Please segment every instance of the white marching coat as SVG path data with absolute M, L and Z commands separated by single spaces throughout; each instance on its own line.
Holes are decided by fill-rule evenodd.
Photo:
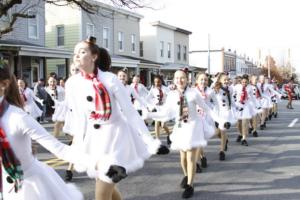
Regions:
M 134 109 L 124 85 L 119 81 L 115 75 L 109 72 L 103 72 L 98 69 L 98 79 L 102 82 L 109 94 L 111 102 L 112 112 L 110 118 L 106 121 L 99 119 L 90 119 L 91 112 L 95 111 L 95 92 L 92 81 L 84 78 L 81 74 L 77 74 L 69 78 L 66 83 L 66 100 L 68 108 L 72 110 L 72 119 L 69 125 L 69 132 L 74 134 L 73 142 L 72 146 L 83 152 L 87 153 L 103 163 L 97 176 L 102 180 L 111 184 L 112 180 L 105 175 L 111 165 L 118 165 L 124 167 L 128 173 L 132 172 L 142 167 L 145 160 L 155 153 L 156 153 L 161 141 L 153 139 L 138 112 Z M 86 171 L 91 178 L 97 175 L 91 173 L 83 166 L 75 165 L 75 169 L 79 171 Z M 92 97 L 92 101 L 87 100 L 87 96 Z
M 256 108 L 257 113 L 261 113 L 263 112 L 262 105 L 262 100 L 263 98 L 259 91 L 258 87 L 255 85 L 250 84 L 249 86 L 251 90 L 250 91 L 252 94 L 254 98 L 254 102 L 252 102 L 254 107 Z M 258 94 L 257 96 L 257 92 L 261 95 L 259 96 Z
M 225 91 L 221 88 L 220 87 L 219 91 L 213 90 L 214 95 L 215 97 L 215 101 L 213 102 L 214 106 L 214 110 L 217 114 L 217 115 L 231 124 L 232 127 L 235 123 L 236 125 L 237 119 L 235 109 L 235 102 L 232 95 L 233 95 L 233 91 L 231 87 L 229 87 L 229 93 L 230 103 L 229 105 L 229 100 L 227 96 Z M 219 125 L 219 127 L 221 130 L 225 130 L 225 128 L 224 127 Z
M 257 111 L 255 107 L 255 98 L 253 97 L 253 93 L 252 88 L 248 85 L 246 86 L 247 98 L 243 101 L 245 102 L 241 102 L 241 97 L 243 94 L 243 88 L 242 84 L 238 84 L 234 86 L 234 92 L 233 92 L 236 96 L 235 107 L 236 105 L 236 115 L 239 120 L 246 119 L 250 119 L 257 114 Z
M 60 86 L 56 86 L 56 89 L 54 90 L 49 87 L 44 88 L 51 97 L 54 102 L 54 112 L 52 116 L 52 120 L 54 121 L 58 121 L 62 122 L 65 121 L 66 111 L 67 113 L 67 108 L 64 101 L 65 99 L 65 90 L 64 88 Z
M 257 86 L 260 91 L 260 93 L 261 93 L 263 97 L 262 102 L 262 107 L 266 109 L 267 108 L 271 108 L 273 107 L 272 98 L 271 100 L 272 94 L 273 93 L 281 97 L 281 94 L 274 90 L 272 86 L 270 84 L 266 83 L 264 83 L 263 87 L 261 87 L 261 83 L 257 83 Z
M 0 119 L 0 125 L 4 130 L 12 148 L 16 156 L 19 160 L 24 174 L 24 181 L 21 189 L 16 194 L 14 191 L 8 192 L 13 186 L 5 180 L 7 175 L 4 169 L 2 169 L 3 173 L 4 200 L 9 200 L 82 200 L 83 198 L 82 194 L 76 189 L 74 185 L 66 184 L 55 171 L 54 169 L 39 161 L 33 156 L 31 140 L 34 140 L 58 157 L 67 161 L 80 164 L 85 166 L 91 170 L 95 170 L 96 164 L 97 161 L 92 159 L 92 157 L 82 154 L 71 147 L 60 142 L 46 131 L 39 123 L 21 109 L 17 107 L 10 105 L 5 113 Z
M 200 117 L 202 117 L 204 121 L 203 120 L 204 126 L 204 136 L 206 140 L 210 139 L 211 138 L 215 135 L 215 123 L 211 116 L 204 111 L 201 107 L 197 106 L 198 111 L 200 115 Z M 213 109 L 213 102 L 216 101 L 213 91 L 211 88 L 207 87 L 204 89 L 204 93 L 199 91 L 201 90 L 200 89 L 196 87 L 195 89 L 202 98 L 207 105 L 212 109 Z
M 135 89 L 135 85 L 133 82 L 130 86 L 130 87 L 137 95 L 143 102 L 139 101 L 141 100 L 134 101 L 134 106 L 136 110 L 141 110 L 145 109 L 145 104 L 148 104 L 144 102 L 146 101 L 145 100 L 148 95 L 148 91 L 144 85 L 140 83 L 137 84 L 137 92 Z
M 206 104 L 195 89 L 187 88 L 185 92 L 185 96 L 187 100 L 188 110 L 188 118 L 187 122 L 179 122 L 179 111 L 180 107 L 178 102 L 180 97 L 177 90 L 170 91 L 168 94 L 165 105 L 157 112 L 148 113 L 147 116 L 149 118 L 157 118 L 163 121 L 174 119 L 176 122 L 174 126 L 172 134 L 170 136 L 170 140 L 172 141 L 171 148 L 175 150 L 184 150 L 182 151 L 190 150 L 194 148 L 203 147 L 207 145 L 207 142 L 204 136 L 204 118 L 201 118 L 197 110 L 197 105 L 204 109 L 204 111 L 212 115 L 213 119 L 218 122 L 223 123 L 220 118 L 215 115 L 212 111 Z
M 34 118 L 40 117 L 42 115 L 42 111 L 37 105 L 35 102 L 35 100 L 37 101 L 41 101 L 40 99 L 35 96 L 33 90 L 29 89 L 31 88 L 26 87 L 24 92 L 23 92 L 26 98 L 26 101 L 24 103 L 24 110 L 28 113 Z

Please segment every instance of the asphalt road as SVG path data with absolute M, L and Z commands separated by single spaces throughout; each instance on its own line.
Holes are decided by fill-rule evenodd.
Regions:
M 248 137 L 249 147 L 244 147 L 234 141 L 237 135 L 236 128 L 232 128 L 229 133 L 230 139 L 228 151 L 226 154 L 226 161 L 218 161 L 218 155 L 219 139 L 215 138 L 211 139 L 206 150 L 208 162 L 208 168 L 204 170 L 202 174 L 197 174 L 194 182 L 195 192 L 193 199 L 212 200 L 300 200 L 300 194 L 300 101 L 294 101 L 294 110 L 289 110 L 285 108 L 286 101 L 279 103 L 279 111 L 278 118 L 274 118 L 267 123 L 267 129 L 259 132 L 259 138 Z M 178 186 L 183 176 L 180 165 L 178 152 L 172 152 L 168 155 L 154 156 L 146 162 L 144 168 L 132 174 L 127 178 L 119 183 L 118 187 L 122 194 L 125 200 L 174 200 L 181 199 L 181 195 L 183 190 Z M 89 179 L 85 174 L 74 173 L 74 178 L 72 182 L 76 184 L 84 194 L 86 200 L 92 200 L 94 196 L 94 180 Z M 66 167 L 66 163 L 54 158 L 54 157 L 42 148 L 38 148 L 38 158 L 46 162 L 55 168 L 58 173 L 63 177 Z M 44 125 L 49 131 L 53 130 L 51 124 Z M 63 136 L 58 139 L 64 142 L 68 142 Z M 165 141 L 165 136 L 161 136 L 164 143 Z

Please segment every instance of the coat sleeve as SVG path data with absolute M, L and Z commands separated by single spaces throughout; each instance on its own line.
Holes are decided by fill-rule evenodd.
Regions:
M 117 102 L 129 125 L 139 133 L 143 139 L 143 140 L 147 145 L 149 150 L 152 154 L 156 153 L 160 145 L 160 143 L 158 139 L 154 140 L 150 134 L 147 127 L 144 122 L 140 115 L 138 113 L 134 108 L 123 84 L 114 76 L 112 80 L 113 84 L 112 85 L 112 92 Z
M 96 168 L 97 161 L 90 156 L 77 150 L 71 146 L 66 145 L 61 142 L 47 132 L 38 122 L 28 115 L 24 114 L 24 115 L 18 124 L 19 132 L 25 135 L 28 135 L 31 139 L 36 141 L 46 149 L 52 153 L 59 158 L 72 163 L 77 164 L 84 166 L 88 169 L 93 170 L 97 169 Z

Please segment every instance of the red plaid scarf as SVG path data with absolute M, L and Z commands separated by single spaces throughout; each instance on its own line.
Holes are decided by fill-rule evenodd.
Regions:
M 248 97 L 248 92 L 247 94 L 246 86 L 243 86 L 242 90 L 242 94 L 240 99 L 240 103 L 244 104 Z
M 255 84 L 256 92 L 256 98 L 260 98 L 261 96 L 260 92 L 257 86 Z
M 157 88 L 159 91 L 159 100 L 158 104 L 161 105 L 163 104 L 163 97 L 164 95 L 162 90 L 160 86 L 159 88 Z
M 2 200 L 3 199 L 3 195 L 2 174 L 2 165 L 9 176 L 7 178 L 7 180 L 14 182 L 14 188 L 16 193 L 21 187 L 23 178 L 23 171 L 22 171 L 20 162 L 15 155 L 13 151 L 7 138 L 6 134 L 2 128 L 0 126 L 0 155 L 2 162 L 0 162 L 0 199 Z M 5 98 L 0 105 L 0 118 L 2 117 L 4 113 L 7 109 L 9 105 L 6 101 Z
M 27 96 L 26 98 L 25 92 L 26 88 L 22 89 L 21 88 L 20 93 L 22 98 L 25 103 L 27 100 Z
M 200 86 L 197 86 L 197 87 L 200 92 L 202 97 L 204 97 L 204 99 L 207 99 L 207 95 L 205 91 L 206 91 L 207 88 L 205 86 L 204 88 L 200 88 Z
M 112 111 L 111 108 L 111 103 L 110 99 L 109 94 L 102 82 L 98 79 L 97 74 L 98 76 L 98 70 L 97 70 L 91 75 L 84 73 L 86 72 L 81 71 L 81 73 L 84 78 L 93 82 L 93 87 L 95 91 L 95 108 L 96 112 L 92 112 L 91 116 L 90 117 L 94 119 L 109 120 Z
M 138 84 L 137 82 L 134 86 L 134 88 L 137 94 L 138 94 Z

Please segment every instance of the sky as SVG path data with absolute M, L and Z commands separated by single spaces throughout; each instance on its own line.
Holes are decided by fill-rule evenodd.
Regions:
M 143 23 L 160 20 L 162 22 L 193 32 L 190 38 L 190 50 L 205 50 L 208 46 L 208 33 L 210 36 L 210 43 L 211 49 L 218 49 L 222 48 L 236 50 L 238 54 L 243 55 L 245 54 L 255 61 L 258 60 L 258 53 L 260 48 L 263 56 L 270 55 L 274 57 L 278 65 L 286 63 L 288 59 L 287 53 L 289 48 L 291 53 L 291 65 L 296 68 L 298 73 L 300 73 L 300 35 L 300 29 L 299 22 L 300 16 L 299 7 L 300 1 L 296 0 L 152 0 L 150 6 L 158 10 L 148 9 L 137 9 L 136 11 L 144 16 Z

